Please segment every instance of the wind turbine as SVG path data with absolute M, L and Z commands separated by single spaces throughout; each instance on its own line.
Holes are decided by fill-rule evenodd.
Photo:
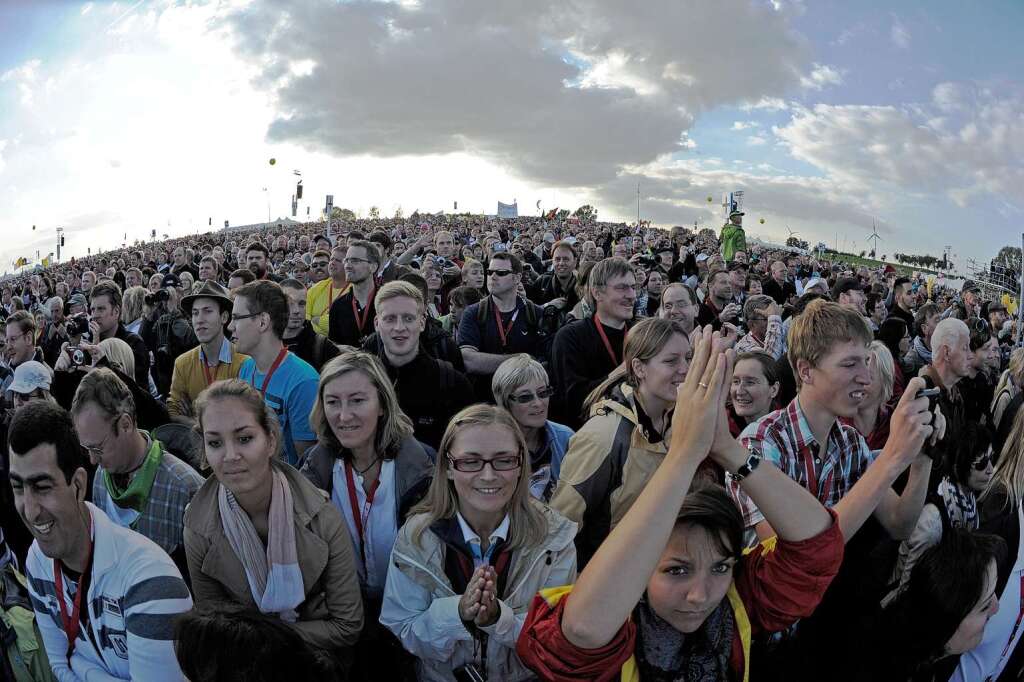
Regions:
M 881 238 L 877 231 L 875 221 L 873 218 L 873 232 L 867 239 L 868 242 L 874 240 L 872 251 L 872 258 L 877 252 L 877 241 Z

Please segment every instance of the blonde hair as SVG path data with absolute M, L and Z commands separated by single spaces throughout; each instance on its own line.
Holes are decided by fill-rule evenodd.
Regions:
M 377 422 L 374 443 L 375 452 L 385 459 L 393 459 L 397 454 L 403 441 L 413 435 L 412 421 L 402 411 L 392 384 L 379 358 L 363 351 L 345 352 L 329 361 L 322 369 L 315 403 L 310 416 L 310 426 L 316 431 L 319 443 L 334 452 L 339 452 L 344 460 L 351 455 L 341 444 L 327 420 L 324 409 L 324 390 L 329 383 L 350 372 L 357 371 L 366 376 L 375 387 L 382 412 Z
M 484 271 L 486 277 L 486 268 L 482 262 L 474 258 L 469 258 L 464 261 L 463 266 L 460 271 L 464 276 L 471 267 L 478 267 Z
M 993 400 L 989 409 L 994 413 L 1001 393 L 1004 389 L 1011 388 L 1011 396 L 1015 395 L 1021 388 L 1024 383 L 1024 348 L 1017 348 L 1011 353 L 1007 370 L 1003 372 L 995 389 Z M 1013 390 L 1013 384 L 1011 380 L 1016 382 L 1016 390 Z
M 871 343 L 868 349 L 870 354 L 869 363 L 873 370 L 878 376 L 882 383 L 882 404 L 887 404 L 893 395 L 895 371 L 894 362 L 891 352 L 883 342 L 876 340 Z
M 866 348 L 873 342 L 873 335 L 865 319 L 855 310 L 824 299 L 811 301 L 802 313 L 794 318 L 787 336 L 789 362 L 793 369 L 797 387 L 802 385 L 797 362 L 802 359 L 814 367 L 838 344 L 854 341 L 861 342 Z
M 379 308 L 382 302 L 396 298 L 403 297 L 411 298 L 417 303 L 417 307 L 420 312 L 423 312 L 425 305 L 422 294 L 419 288 L 409 282 L 396 280 L 384 284 L 377 293 L 374 299 L 375 308 Z
M 141 286 L 134 286 L 126 289 L 123 295 L 123 304 L 121 310 L 120 321 L 124 324 L 130 324 L 143 316 L 144 300 L 149 291 L 145 288 Z
M 274 443 L 273 459 L 279 457 L 282 450 L 283 440 L 279 423 L 276 413 L 268 407 L 261 393 L 252 385 L 238 378 L 217 381 L 202 391 L 195 401 L 196 425 L 192 428 L 198 433 L 202 447 L 201 465 L 207 469 L 209 465 L 205 452 L 206 444 L 204 436 L 203 420 L 206 409 L 215 401 L 226 399 L 235 399 L 242 403 L 255 417 L 258 425 Z
M 123 373 L 131 377 L 135 377 L 135 361 L 134 354 L 130 346 L 123 340 L 115 337 L 111 337 L 100 341 L 99 345 L 110 364 L 118 369 Z M 149 386 L 140 386 L 143 390 L 148 391 Z
M 982 501 L 995 490 L 1002 489 L 1007 494 L 1007 508 L 1016 509 L 1024 496 L 1024 409 L 1017 410 L 1012 427 L 1000 453 L 996 453 L 998 459 L 993 476 L 981 497 Z
M 492 378 L 491 387 L 497 405 L 509 410 L 509 397 L 517 390 L 528 383 L 535 380 L 549 382 L 548 374 L 542 365 L 528 354 L 522 353 L 509 357 L 500 364 Z
M 674 335 L 678 335 L 689 341 L 689 337 L 679 323 L 662 318 L 652 317 L 642 320 L 630 329 L 623 351 L 623 362 L 611 372 L 605 380 L 588 395 L 584 403 L 584 414 L 588 414 L 591 407 L 604 397 L 612 387 L 624 381 L 634 388 L 640 383 L 633 367 L 633 359 L 645 364 L 657 356 Z
M 450 467 L 449 455 L 454 442 L 465 429 L 477 426 L 494 426 L 506 428 L 513 435 L 521 461 L 519 477 L 507 510 L 510 519 L 509 548 L 538 546 L 547 536 L 548 530 L 541 503 L 534 500 L 529 491 L 531 473 L 528 448 L 516 421 L 506 409 L 492 405 L 476 404 L 463 409 L 452 418 L 442 438 L 435 460 L 434 476 L 424 499 L 411 510 L 410 515 L 423 514 L 425 518 L 422 523 L 418 522 L 412 529 L 412 540 L 422 547 L 422 536 L 424 531 L 438 520 L 453 518 L 459 510 L 458 494 L 453 481 L 448 478 Z

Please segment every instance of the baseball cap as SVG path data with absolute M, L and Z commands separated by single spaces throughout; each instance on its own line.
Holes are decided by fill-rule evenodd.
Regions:
M 706 254 L 702 253 L 696 256 L 696 261 L 699 262 L 703 262 L 707 261 L 710 257 Z
M 970 280 L 964 282 L 960 293 L 972 292 L 981 294 L 981 288 L 974 282 Z
M 15 368 L 13 380 L 8 389 L 23 395 L 30 393 L 37 389 L 51 390 L 52 374 L 48 367 L 37 361 L 26 361 Z
M 68 302 L 69 306 L 77 305 L 88 306 L 88 302 L 84 294 L 77 293 L 70 296 Z
M 182 285 L 180 278 L 176 274 L 172 273 L 168 273 L 163 276 L 161 283 L 161 288 L 170 287 L 180 288 Z
M 729 217 L 732 217 L 736 215 L 743 216 L 745 215 L 745 212 L 738 210 L 734 210 L 730 212 Z

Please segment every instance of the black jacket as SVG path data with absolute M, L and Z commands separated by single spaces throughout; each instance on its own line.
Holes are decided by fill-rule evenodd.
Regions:
M 608 354 L 593 318 L 573 322 L 560 329 L 555 336 L 551 354 L 551 375 L 558 400 L 553 411 L 554 419 L 574 429 L 578 429 L 586 419 L 581 410 L 587 395 L 602 382 L 621 361 L 626 329 L 615 329 L 602 325 L 615 355 L 615 360 Z
M 114 337 L 126 342 L 131 348 L 133 353 L 135 364 L 134 378 L 136 383 L 146 391 L 149 387 L 150 359 L 149 350 L 146 344 L 139 335 L 128 331 L 122 323 L 119 323 L 116 331 Z
M 317 333 L 312 327 L 311 323 L 307 320 L 299 334 L 291 339 L 284 339 L 285 346 L 290 351 L 309 364 L 319 373 L 324 364 L 340 354 L 338 347 L 326 337 Z

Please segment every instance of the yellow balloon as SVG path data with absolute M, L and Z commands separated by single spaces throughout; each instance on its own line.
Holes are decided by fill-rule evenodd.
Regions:
M 275 165 L 276 163 L 276 158 L 270 158 L 269 163 L 271 165 Z
M 766 223 L 764 218 L 760 218 L 759 222 L 762 224 Z

